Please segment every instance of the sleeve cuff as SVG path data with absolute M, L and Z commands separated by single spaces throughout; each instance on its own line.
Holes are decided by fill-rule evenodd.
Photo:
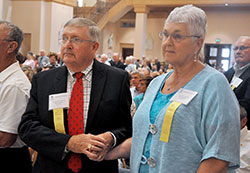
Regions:
M 113 138 L 114 142 L 112 146 L 112 148 L 116 146 L 117 140 L 115 136 L 112 132 L 110 132 Z
M 64 159 L 67 154 L 68 152 L 69 154 L 69 151 L 67 147 L 67 146 L 66 144 L 62 157 L 62 161 Z

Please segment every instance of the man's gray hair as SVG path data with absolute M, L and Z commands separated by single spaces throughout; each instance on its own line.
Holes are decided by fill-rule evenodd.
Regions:
M 17 48 L 15 49 L 15 53 L 17 54 L 21 46 L 23 39 L 23 33 L 21 29 L 17 26 L 7 21 L 0 20 L 0 25 L 3 24 L 5 24 L 5 26 L 9 31 L 8 38 L 5 38 L 12 41 L 16 41 L 18 44 Z
M 192 5 L 185 5 L 181 7 L 176 7 L 169 15 L 165 22 L 165 26 L 167 22 L 168 23 L 172 22 L 175 23 L 184 23 L 188 25 L 188 28 L 191 35 L 195 35 L 199 36 L 204 39 L 206 34 L 207 22 L 206 16 L 205 12 L 201 9 Z
M 96 23 L 89 19 L 85 18 L 75 18 L 71 19 L 65 24 L 63 28 L 68 27 L 66 26 L 82 27 L 86 27 L 84 26 L 88 27 L 89 31 L 89 35 L 91 40 L 98 42 L 100 41 L 100 29 L 98 27 Z
M 245 39 L 250 40 L 250 36 L 241 36 L 235 41 L 237 42 L 242 39 Z

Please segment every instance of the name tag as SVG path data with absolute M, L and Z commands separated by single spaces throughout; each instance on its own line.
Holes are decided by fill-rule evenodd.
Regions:
M 171 129 L 172 123 L 173 118 L 176 111 L 181 104 L 187 105 L 197 94 L 197 92 L 181 88 L 170 100 L 171 101 L 173 101 L 169 106 L 165 114 L 165 116 L 163 122 L 161 134 L 160 139 L 162 141 L 168 143 Z
M 232 89 L 233 90 L 239 86 L 242 82 L 243 80 L 237 77 L 234 77 L 230 84 Z
M 186 105 L 198 94 L 197 92 L 181 88 L 182 89 L 179 89 L 175 95 L 169 100 L 171 101 L 175 101 L 183 104 Z
M 49 96 L 49 110 L 51 110 L 61 108 L 69 108 L 69 97 L 68 93 L 61 93 L 59 94 L 54 94 Z

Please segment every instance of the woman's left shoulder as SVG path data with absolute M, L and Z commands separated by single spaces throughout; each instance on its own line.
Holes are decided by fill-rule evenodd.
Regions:
M 206 66 L 204 70 L 203 69 L 204 73 L 203 75 L 206 76 L 207 79 L 214 82 L 217 82 L 222 83 L 220 82 L 224 83 L 228 81 L 227 80 L 224 74 L 213 68 L 207 65 Z

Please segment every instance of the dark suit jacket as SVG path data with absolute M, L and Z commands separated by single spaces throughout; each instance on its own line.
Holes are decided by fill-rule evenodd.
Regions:
M 32 81 L 32 87 L 30 95 L 30 99 L 19 126 L 19 134 L 22 140 L 29 146 L 38 151 L 38 158 L 33 172 L 56 173 L 62 173 L 67 171 L 68 153 L 62 161 L 65 147 L 70 137 L 68 134 L 67 119 L 67 110 L 64 110 L 64 115 L 66 134 L 57 133 L 54 129 L 53 118 L 53 112 L 48 110 L 48 100 L 50 94 L 63 93 L 67 92 L 67 77 L 68 73 L 67 68 L 64 66 L 55 69 L 39 73 L 35 75 Z M 129 78 L 128 73 L 122 70 L 105 65 L 95 60 L 93 66 L 93 70 L 92 85 L 88 115 L 85 133 L 90 133 L 95 135 L 110 131 L 117 137 L 117 145 L 119 144 L 132 135 L 132 126 L 130 113 L 131 97 L 129 86 Z M 86 155 L 82 154 L 82 168 L 81 172 L 101 172 L 105 171 L 110 172 L 118 172 L 117 161 L 109 161 L 95 162 L 88 159 Z
M 243 80 L 241 84 L 236 88 L 235 87 L 234 92 L 238 100 L 242 107 L 243 106 L 246 110 L 248 115 L 248 119 L 247 126 L 249 130 L 250 128 L 250 68 L 249 66 L 239 78 Z M 230 84 L 230 82 L 231 82 L 235 72 L 233 68 L 231 68 L 226 72 L 224 73 Z
M 111 65 L 112 66 L 125 70 L 126 66 L 127 65 L 123 65 L 125 64 L 120 61 L 116 64 L 112 59 L 111 61 L 109 61 Z

